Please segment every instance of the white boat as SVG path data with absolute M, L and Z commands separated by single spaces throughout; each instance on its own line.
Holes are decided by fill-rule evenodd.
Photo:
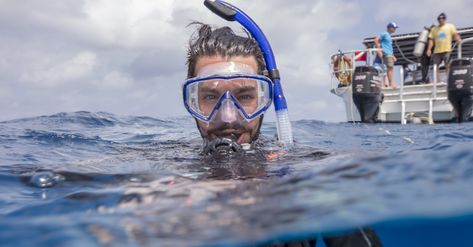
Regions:
M 393 35 L 393 39 L 395 55 L 398 59 L 394 65 L 398 66 L 400 82 L 397 88 L 392 89 L 383 86 L 385 74 L 384 66 L 375 62 L 376 53 L 377 49 L 370 48 L 362 50 L 339 52 L 331 56 L 330 68 L 332 73 L 332 93 L 342 98 L 345 105 L 347 122 L 385 122 L 396 123 L 421 122 L 426 123 L 451 122 L 459 117 L 449 99 L 450 92 L 456 88 L 448 87 L 449 83 L 454 83 L 452 76 L 448 76 L 441 65 L 440 69 L 440 78 L 436 78 L 437 67 L 420 63 L 420 59 L 414 56 L 414 48 L 420 33 Z M 465 63 L 461 63 L 462 68 L 469 68 L 467 72 L 470 82 L 473 74 L 473 28 L 465 28 L 457 30 L 464 41 L 452 53 L 453 62 L 457 60 L 466 60 L 470 67 L 464 67 Z M 371 107 L 363 109 L 359 102 L 359 96 L 362 90 L 369 95 L 380 95 L 379 106 L 375 109 Z M 374 38 L 366 38 L 363 43 L 367 47 L 374 47 Z M 378 100 L 375 96 L 369 96 L 372 98 L 365 98 L 361 104 L 374 102 Z M 364 78 L 365 82 L 356 81 Z M 473 86 L 470 91 L 473 96 Z M 425 70 L 422 76 L 422 69 Z

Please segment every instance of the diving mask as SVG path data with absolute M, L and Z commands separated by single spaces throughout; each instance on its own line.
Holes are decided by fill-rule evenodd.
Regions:
M 213 123 L 217 122 L 228 123 L 245 121 L 248 122 L 262 115 L 269 107 L 273 100 L 273 89 L 272 82 L 269 78 L 259 75 L 249 66 L 242 63 L 226 62 L 207 65 L 201 69 L 197 77 L 186 80 L 183 86 L 183 98 L 185 106 L 189 113 L 199 120 L 208 123 Z

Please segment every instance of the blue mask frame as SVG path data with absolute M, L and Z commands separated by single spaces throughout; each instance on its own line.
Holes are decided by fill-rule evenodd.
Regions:
M 254 119 L 264 113 L 270 107 L 273 100 L 273 88 L 272 81 L 268 78 L 264 76 L 252 75 L 241 75 L 221 76 L 217 75 L 203 78 L 193 78 L 186 80 L 183 86 L 183 99 L 185 107 L 190 114 L 201 120 L 205 122 L 209 122 L 216 113 L 221 106 L 223 100 L 227 99 L 231 99 L 234 104 L 238 110 L 242 113 L 244 118 L 249 121 Z M 187 100 L 188 94 L 188 87 L 193 84 L 203 81 L 210 80 L 227 80 L 236 79 L 238 78 L 253 79 L 266 82 L 268 84 L 270 99 L 268 103 L 262 108 L 256 112 L 252 114 L 247 114 L 243 107 L 235 97 L 228 91 L 221 96 L 217 102 L 215 106 L 211 112 L 208 116 L 203 115 L 198 112 L 194 111 L 189 105 Z

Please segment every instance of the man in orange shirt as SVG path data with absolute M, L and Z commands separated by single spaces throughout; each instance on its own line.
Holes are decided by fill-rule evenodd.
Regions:
M 456 29 L 454 25 L 446 22 L 447 17 L 445 13 L 441 13 L 438 17 L 439 26 L 433 27 L 429 35 L 429 43 L 427 52 L 427 56 L 429 57 L 432 56 L 432 60 L 434 65 L 437 66 L 444 62 L 447 74 L 448 74 L 450 57 L 452 50 L 452 40 L 458 41 L 456 43 L 461 43 L 461 38 Z M 435 48 L 432 55 L 432 49 L 435 44 Z M 437 69 L 437 78 L 439 78 L 439 72 Z

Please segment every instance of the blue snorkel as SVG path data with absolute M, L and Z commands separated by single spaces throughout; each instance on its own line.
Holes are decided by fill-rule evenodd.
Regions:
M 280 75 L 276 65 L 276 63 L 272 49 L 267 39 L 262 31 L 252 19 L 242 11 L 236 7 L 228 3 L 217 0 L 205 0 L 204 5 L 215 14 L 228 21 L 236 21 L 242 25 L 252 36 L 258 43 L 265 59 L 266 67 L 270 78 L 273 82 L 274 104 L 277 120 L 278 140 L 283 143 L 285 147 L 291 147 L 293 144 L 293 138 L 291 125 L 288 112 L 287 104 L 285 99 L 280 81 Z

